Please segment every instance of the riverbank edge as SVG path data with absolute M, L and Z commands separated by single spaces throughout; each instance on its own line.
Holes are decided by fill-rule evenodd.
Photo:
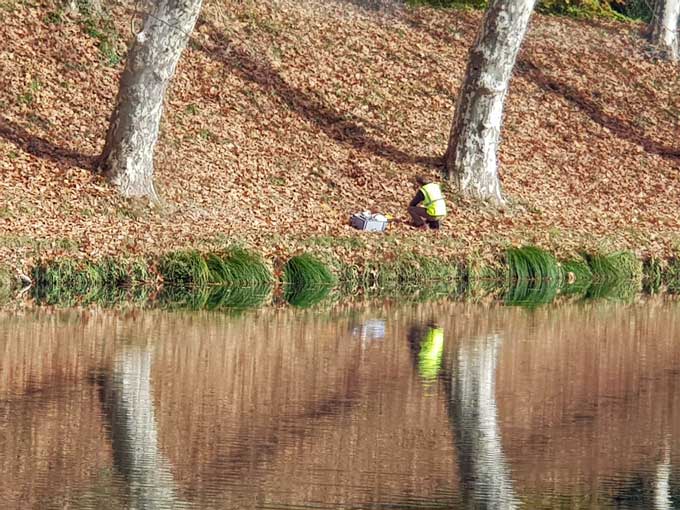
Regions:
M 255 252 L 239 248 L 228 248 L 220 252 L 176 251 L 153 257 L 85 259 L 63 257 L 38 261 L 27 276 L 0 262 L 0 303 L 7 303 L 30 284 L 30 293 L 37 303 L 60 306 L 76 306 L 94 304 L 146 303 L 164 295 L 167 301 L 178 306 L 192 296 L 193 309 L 211 305 L 215 308 L 232 303 L 243 307 L 256 306 L 274 294 L 281 301 L 300 306 L 310 306 L 324 299 L 331 289 L 344 296 L 414 295 L 421 292 L 423 301 L 428 294 L 439 296 L 465 295 L 469 297 L 491 294 L 495 291 L 512 289 L 516 298 L 538 290 L 544 300 L 559 293 L 573 293 L 597 286 L 630 294 L 641 292 L 656 293 L 662 291 L 680 294 L 680 258 L 641 258 L 630 252 L 597 253 L 585 251 L 570 259 L 560 259 L 548 251 L 532 245 L 510 247 L 493 258 L 473 256 L 442 258 L 405 253 L 386 259 L 367 260 L 349 264 L 333 254 L 310 251 L 278 260 L 267 260 Z M 217 298 L 214 294 L 195 301 L 197 289 L 216 288 L 231 289 Z M 245 298 L 245 290 L 262 289 L 257 299 Z M 605 293 L 601 287 L 595 294 Z

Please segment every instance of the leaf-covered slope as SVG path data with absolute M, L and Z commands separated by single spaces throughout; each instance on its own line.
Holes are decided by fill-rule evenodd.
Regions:
M 634 249 L 652 253 L 671 252 L 677 243 L 680 154 L 680 68 L 648 58 L 641 26 L 608 22 L 589 23 L 538 15 L 533 18 L 508 95 L 500 160 L 503 186 L 513 205 L 507 211 L 495 213 L 450 195 L 451 213 L 443 233 L 423 233 L 395 223 L 388 237 L 355 232 L 347 224 L 350 213 L 370 208 L 404 218 L 416 173 L 437 174 L 469 48 L 482 13 L 396 7 L 381 11 L 362 10 L 358 0 L 273 0 L 265 2 L 228 0 L 207 5 L 169 93 L 156 160 L 157 185 L 166 203 L 160 208 L 121 199 L 91 169 L 104 139 L 122 65 L 110 67 L 131 36 L 134 4 L 109 5 L 113 28 L 81 16 L 62 14 L 53 3 L 0 2 L 0 194 L 0 258 L 16 261 L 41 255 L 149 253 L 185 246 L 215 247 L 235 240 L 274 256 L 310 244 L 348 256 L 372 256 L 377 250 L 390 254 L 405 247 L 447 255 L 493 251 L 507 243 L 533 242 L 562 252 L 579 246 Z

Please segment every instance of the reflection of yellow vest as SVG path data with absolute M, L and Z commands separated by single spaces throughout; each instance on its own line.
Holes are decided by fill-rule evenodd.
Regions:
M 447 212 L 445 201 L 439 184 L 435 183 L 430 183 L 421 187 L 420 190 L 424 196 L 423 207 L 425 207 L 429 216 L 439 219 L 445 217 Z
M 418 356 L 419 360 L 418 368 L 420 376 L 427 381 L 431 381 L 435 380 L 440 370 L 444 340 L 444 332 L 442 328 L 429 328 L 426 336 L 421 344 Z

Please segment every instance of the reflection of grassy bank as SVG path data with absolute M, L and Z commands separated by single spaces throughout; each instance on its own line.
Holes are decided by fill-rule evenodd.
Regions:
M 188 287 L 164 286 L 160 293 L 156 302 L 161 307 L 173 309 L 206 310 L 244 310 L 261 307 L 266 304 L 271 296 L 272 285 L 261 285 L 245 287 L 218 285 L 211 286 Z
M 265 304 L 275 285 L 281 285 L 281 295 L 286 303 L 300 307 L 308 307 L 329 299 L 329 295 L 363 299 L 392 299 L 410 301 L 429 301 L 443 298 L 461 300 L 502 300 L 507 304 L 539 305 L 551 302 L 559 296 L 567 296 L 571 299 L 612 299 L 630 301 L 639 291 L 680 293 L 680 259 L 663 260 L 651 259 L 643 262 L 630 253 L 584 253 L 566 260 L 559 260 L 552 254 L 535 246 L 511 247 L 496 259 L 447 260 L 408 254 L 387 260 L 369 260 L 351 264 L 307 254 L 297 255 L 274 266 L 254 253 L 239 249 L 207 254 L 196 251 L 171 252 L 157 259 L 104 259 L 97 261 L 63 259 L 38 263 L 31 273 L 34 280 L 33 295 L 39 303 L 62 306 L 91 305 L 113 306 L 128 303 L 143 304 L 149 301 L 156 305 L 197 309 L 253 308 Z M 0 298 L 8 296 L 9 271 L 0 270 Z

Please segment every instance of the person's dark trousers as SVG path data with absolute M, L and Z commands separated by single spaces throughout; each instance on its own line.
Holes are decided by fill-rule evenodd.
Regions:
M 413 221 L 414 226 L 419 227 L 427 224 L 430 228 L 435 229 L 439 229 L 440 225 L 439 220 L 435 219 L 428 215 L 427 211 L 425 208 L 417 206 L 409 206 L 408 211 Z

